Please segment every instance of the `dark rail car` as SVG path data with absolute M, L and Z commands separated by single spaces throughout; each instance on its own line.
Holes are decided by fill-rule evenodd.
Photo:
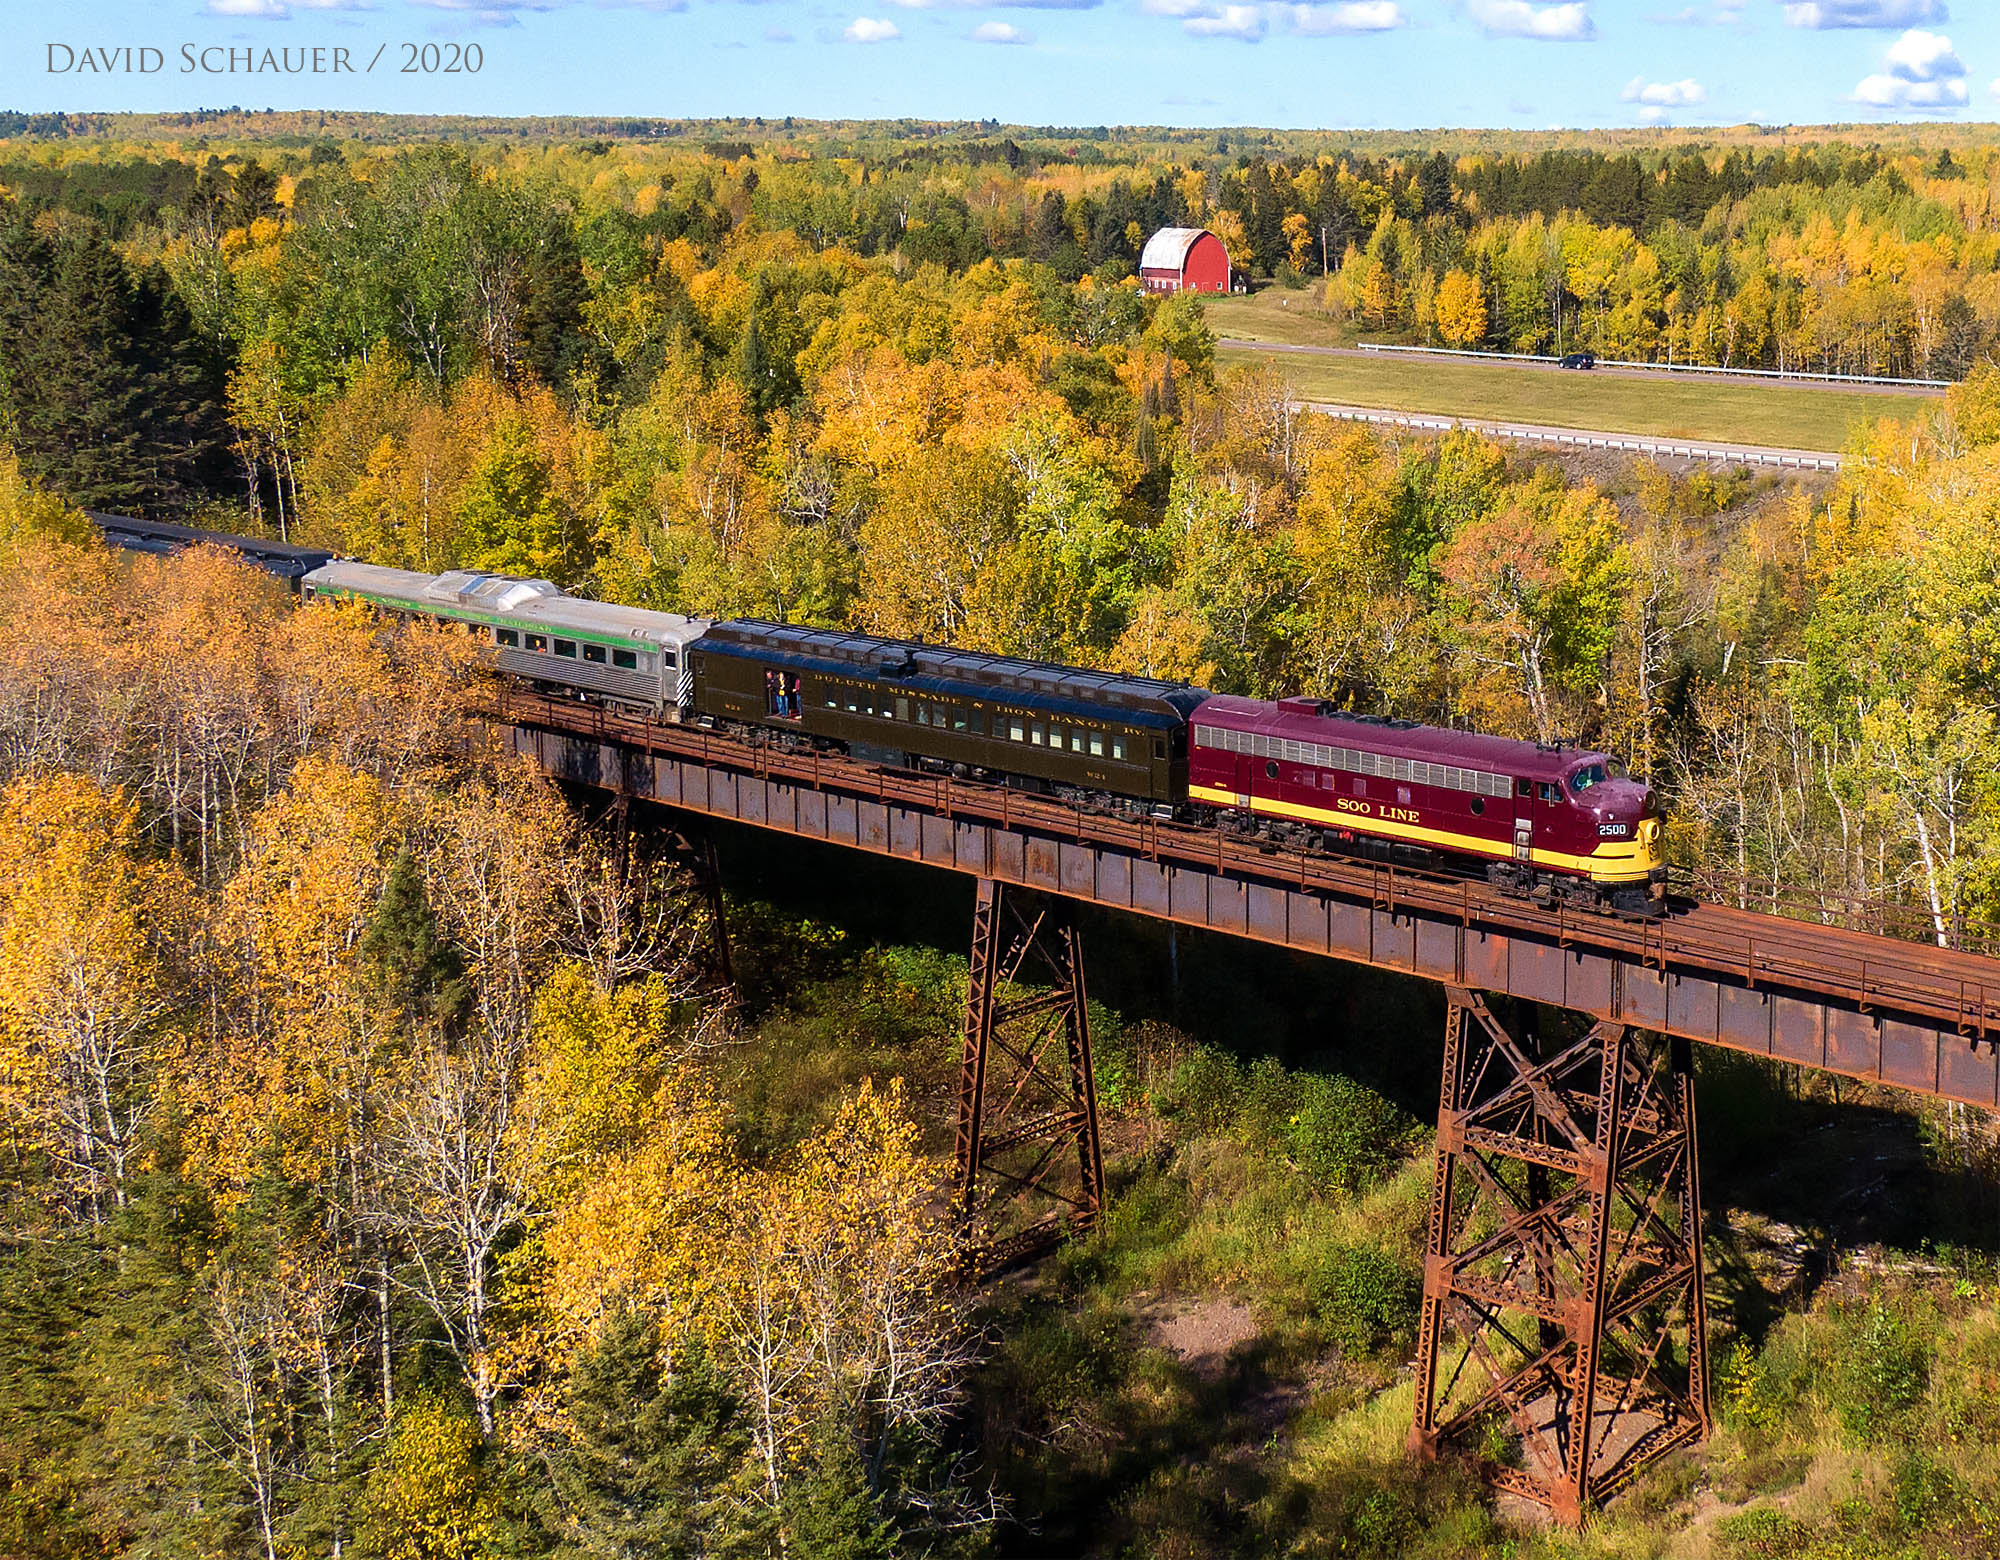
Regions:
M 715 722 L 797 734 L 799 741 L 835 744 L 870 761 L 992 778 L 1121 807 L 1175 808 L 1188 794 L 1188 718 L 1207 694 L 1182 684 L 812 628 L 741 621 L 714 624 L 693 648 L 695 715 Z
M 213 545 L 235 553 L 247 562 L 288 583 L 296 593 L 304 576 L 332 561 L 336 555 L 327 549 L 211 531 L 169 523 L 96 512 L 86 512 L 106 542 L 128 550 L 165 556 L 197 545 Z

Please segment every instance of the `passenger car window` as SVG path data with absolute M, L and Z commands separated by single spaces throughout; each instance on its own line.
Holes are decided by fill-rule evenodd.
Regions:
M 583 657 L 586 662 L 602 664 L 606 661 L 606 650 L 604 646 L 587 643 L 583 647 Z
M 636 669 L 638 664 L 636 653 L 628 650 L 619 649 L 612 651 L 612 661 L 615 666 L 625 669 Z
M 1025 729 L 1023 724 L 1019 719 L 1010 720 L 1008 734 L 1010 739 L 1017 742 L 1025 740 Z
M 535 634 L 527 634 L 524 647 L 531 651 L 546 652 L 548 643 L 546 636 Z
M 509 647 L 519 647 L 519 635 L 515 629 L 495 629 L 495 639 L 498 644 Z
M 556 639 L 554 643 L 554 652 L 557 656 L 574 659 L 577 653 L 575 641 Z
M 1092 756 L 1103 756 L 1104 750 L 1103 732 L 1093 729 L 1089 732 L 1089 751 Z
M 1112 755 L 1115 760 L 1123 760 L 1126 756 L 1126 740 L 1123 733 L 1113 733 L 1112 738 Z

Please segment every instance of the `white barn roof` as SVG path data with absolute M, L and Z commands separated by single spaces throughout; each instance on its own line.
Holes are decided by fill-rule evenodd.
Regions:
M 1207 229 L 1184 227 L 1166 227 L 1155 232 L 1146 243 L 1140 259 L 1140 270 L 1158 269 L 1178 272 L 1182 270 L 1187 253 L 1197 239 L 1206 233 Z

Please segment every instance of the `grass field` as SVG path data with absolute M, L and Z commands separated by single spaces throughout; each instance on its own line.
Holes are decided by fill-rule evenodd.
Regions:
M 1834 390 L 1643 378 L 1558 371 L 1548 368 L 1442 360 L 1319 356 L 1230 348 L 1219 354 L 1223 367 L 1267 362 L 1283 372 L 1303 398 L 1393 410 L 1832 452 L 1842 451 L 1854 426 L 1881 418 L 1910 419 L 1931 403 L 1927 398 Z
M 1220 356 L 1225 367 L 1262 361 L 1276 365 L 1306 398 L 1398 411 L 1524 422 L 1638 434 L 1840 452 L 1856 426 L 1879 418 L 1911 419 L 1927 404 L 1927 398 L 1785 384 L 1766 385 L 1564 372 L 1551 368 L 1445 359 L 1334 357 L 1225 348 Z M 1316 307 L 1318 288 L 1294 291 L 1269 286 L 1252 295 L 1205 300 L 1206 318 L 1217 336 L 1278 345 L 1352 347 L 1357 340 L 1353 327 L 1328 320 Z

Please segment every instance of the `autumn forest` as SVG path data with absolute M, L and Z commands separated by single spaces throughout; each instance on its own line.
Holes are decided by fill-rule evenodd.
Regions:
M 451 1560 L 474 1556 L 1659 1554 L 1696 1476 L 1736 1490 L 1712 1554 L 1974 1554 L 1994 1535 L 1995 1379 L 1993 1137 L 1986 1123 L 1883 1106 L 1916 1149 L 1900 1246 L 1931 1227 L 1936 1285 L 1822 1290 L 1743 1243 L 1720 1320 L 1729 1404 L 1712 1463 L 1674 1463 L 1589 1550 L 1515 1530 L 1459 1469 L 1402 1462 L 1435 1055 L 1366 1061 L 1287 1030 L 1269 988 L 1304 975 L 1191 950 L 1211 1000 L 1161 996 L 1161 949 L 1117 935 L 1093 1018 L 1115 1155 L 1112 1227 L 1022 1286 L 972 1293 L 942 1193 L 962 958 L 952 903 L 866 928 L 779 888 L 730 894 L 738 982 L 718 983 L 714 911 L 658 833 L 622 834 L 515 764 L 476 720 L 483 678 L 463 641 L 314 609 L 218 553 L 135 559 L 101 549 L 85 509 L 305 540 L 384 565 L 540 575 L 575 593 L 671 611 L 837 625 L 1608 749 L 1656 783 L 1680 882 L 1733 902 L 1981 946 L 2000 917 L 2000 148 L 1965 139 L 1481 140 L 773 124 L 462 126 L 222 115 L 0 123 L 0 856 L 0 1555 Z M 1387 339 L 1951 381 L 1922 420 L 1856 428 L 1841 473 L 1807 476 L 1532 458 L 1469 434 L 1398 438 L 1304 412 L 1275 370 L 1224 369 L 1201 303 L 1136 288 L 1144 236 L 1179 222 L 1209 226 L 1249 278 Z M 1738 1062 L 1712 1140 L 1752 1184 L 1752 1131 L 1819 1132 L 1824 1086 Z M 1156 1330 L 1179 1296 L 1263 1312 L 1225 1367 Z M 1848 1506 L 1758 1518 L 1758 1492 L 1822 1459 L 1859 1474 Z M 1331 995 L 1357 1035 L 1401 1037 L 1409 994 L 1369 985 Z

